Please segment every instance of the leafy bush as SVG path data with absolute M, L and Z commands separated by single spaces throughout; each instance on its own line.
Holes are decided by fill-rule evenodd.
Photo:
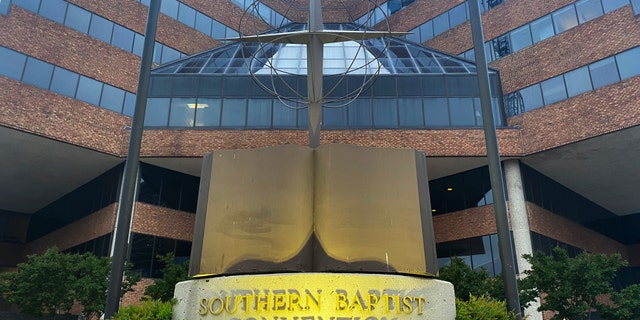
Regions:
M 634 284 L 618 292 L 611 293 L 611 299 L 616 306 L 602 305 L 602 304 L 597 307 L 600 312 L 600 316 L 605 319 L 616 320 L 623 320 L 640 319 L 640 284 Z
M 123 308 L 121 308 L 117 314 L 110 319 L 112 320 L 171 320 L 172 314 L 172 302 L 165 302 L 158 300 L 147 300 L 138 306 L 130 306 Z
M 499 301 L 487 296 L 483 296 L 477 297 L 473 295 L 470 295 L 468 301 L 463 301 L 459 299 L 456 299 L 456 320 L 474 320 L 481 319 L 504 320 L 514 320 L 516 319 L 515 315 L 508 311 L 504 301 Z
M 164 301 L 164 302 L 171 301 L 174 295 L 175 285 L 179 282 L 189 279 L 188 274 L 189 264 L 188 260 L 181 264 L 174 264 L 174 253 L 169 253 L 163 256 L 158 255 L 158 259 L 163 263 L 162 274 L 163 275 L 161 279 L 156 279 L 153 284 L 147 287 L 144 293 L 152 299 Z

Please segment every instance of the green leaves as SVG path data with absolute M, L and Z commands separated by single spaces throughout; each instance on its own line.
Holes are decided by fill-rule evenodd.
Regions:
M 474 320 L 481 319 L 504 320 L 514 320 L 517 318 L 513 314 L 507 311 L 506 302 L 497 300 L 488 296 L 484 296 L 477 297 L 473 295 L 469 295 L 468 299 L 464 301 L 456 298 L 456 320 Z
M 174 293 L 175 285 L 179 282 L 189 279 L 188 274 L 189 263 L 186 261 L 181 264 L 174 264 L 174 253 L 169 253 L 163 256 L 158 256 L 158 259 L 162 262 L 164 266 L 162 270 L 163 275 L 162 279 L 156 279 L 153 284 L 145 289 L 145 295 L 147 295 L 153 299 L 160 300 L 164 302 L 171 301 Z
M 551 319 L 580 319 L 589 318 L 590 314 L 598 305 L 596 297 L 603 294 L 609 294 L 613 292 L 612 281 L 618 269 L 626 264 L 619 254 L 608 256 L 601 254 L 593 254 L 584 252 L 573 258 L 568 257 L 567 252 L 560 248 L 554 248 L 551 257 L 539 252 L 532 255 L 525 255 L 524 258 L 532 264 L 531 270 L 524 271 L 527 277 L 522 280 L 520 288 L 527 296 L 531 298 L 540 296 L 544 297 L 538 311 L 554 311 L 558 313 Z
M 42 255 L 34 255 L 28 256 L 28 261 L 18 265 L 18 271 L 0 274 L 0 293 L 4 294 L 8 302 L 16 304 L 23 313 L 35 315 L 52 315 L 68 313 L 75 301 L 84 306 L 84 316 L 98 316 L 102 313 L 106 299 L 106 293 L 110 268 L 110 259 L 106 257 L 97 257 L 91 254 L 70 254 L 60 253 L 55 246 Z M 128 276 L 124 286 L 123 293 L 140 279 L 138 277 Z

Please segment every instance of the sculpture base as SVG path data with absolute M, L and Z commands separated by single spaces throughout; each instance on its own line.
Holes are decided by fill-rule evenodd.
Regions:
M 452 284 L 439 280 L 427 278 L 401 275 L 377 274 L 301 273 L 230 276 L 195 279 L 178 283 L 175 290 L 176 303 L 173 309 L 173 320 L 194 319 L 316 320 L 345 320 L 438 319 L 442 320 L 455 319 L 455 298 Z

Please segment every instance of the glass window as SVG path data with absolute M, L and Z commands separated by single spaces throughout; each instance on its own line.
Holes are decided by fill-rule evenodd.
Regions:
M 421 40 L 420 31 L 420 27 L 418 27 L 409 31 L 410 33 L 405 36 L 406 39 L 413 42 L 419 43 L 423 42 Z
M 398 112 L 396 103 L 396 99 L 373 99 L 373 118 L 374 128 L 398 128 Z
M 170 98 L 148 98 L 146 111 L 145 113 L 144 126 L 167 126 L 168 118 L 169 114 Z
M 0 56 L 2 56 L 2 59 L 0 59 L 0 75 L 6 76 L 16 80 L 21 80 L 21 78 L 26 61 L 27 57 L 24 55 L 12 50 L 0 46 Z
M 74 5 L 68 5 L 66 18 L 64 24 L 67 26 L 83 33 L 88 33 L 91 17 L 91 13 L 85 10 Z
M 99 105 L 100 98 L 102 89 L 102 83 L 90 78 L 81 76 L 78 84 L 78 89 L 76 94 L 76 98 L 91 104 Z
M 620 80 L 616 66 L 614 57 L 610 57 L 594 63 L 592 63 L 589 67 L 594 90 L 595 89 L 605 86 L 609 84 L 617 82 Z
M 494 60 L 505 56 L 510 54 L 511 52 L 511 47 L 509 42 L 509 38 L 507 35 L 503 35 L 494 39 L 491 41 L 494 55 Z
M 245 126 L 246 118 L 246 99 L 223 99 L 222 111 L 221 126 L 225 128 L 236 128 Z
M 307 129 L 308 127 L 308 109 L 306 108 L 302 108 L 297 110 L 298 114 L 298 123 L 297 127 L 303 129 Z
M 136 33 L 135 33 L 134 37 L 134 41 L 133 48 L 132 52 L 137 55 L 140 56 L 142 55 L 144 44 L 144 40 L 145 40 L 143 35 Z
M 63 68 L 55 67 L 54 69 L 53 76 L 50 88 L 51 91 L 70 97 L 75 97 L 76 90 L 78 83 L 79 75 Z
M 631 0 L 633 11 L 635 15 L 636 15 L 640 14 L 640 0 Z
M 123 111 L 122 113 L 128 116 L 133 116 L 135 108 L 136 99 L 136 95 L 132 93 L 128 92 L 125 92 L 125 100 L 124 104 Z
M 449 104 L 451 115 L 451 122 L 452 126 L 457 127 L 462 127 L 475 126 L 475 116 L 472 98 L 449 98 Z
M 62 24 L 63 23 L 67 7 L 67 2 L 60 0 L 47 0 L 42 2 L 39 11 L 41 15 L 47 18 Z
M 276 128 L 289 128 L 289 129 L 297 127 L 297 109 L 292 108 L 289 106 L 283 104 L 283 103 L 276 99 L 276 102 L 273 109 L 273 127 Z M 264 101 L 271 101 L 270 99 L 268 100 L 265 99 Z M 292 104 L 290 101 L 288 104 Z
M 114 24 L 112 40 L 113 45 L 122 49 L 126 51 L 131 52 L 132 50 L 134 38 L 134 32 L 128 29 L 116 24 Z
M 174 49 L 167 46 L 163 46 L 162 51 L 162 63 L 165 63 L 179 59 L 181 54 L 180 52 Z
M 196 98 L 172 98 L 171 105 L 169 121 L 169 126 L 174 127 L 190 127 L 194 126 L 194 122 L 195 114 L 196 110 L 207 108 L 204 105 L 196 104 Z
M 449 120 L 448 103 L 446 98 L 424 98 L 424 111 L 425 123 L 427 127 L 449 127 Z
M 12 0 L 12 4 L 16 5 L 36 13 L 38 12 L 38 8 L 40 4 L 40 1 L 28 0 Z M 8 1 L 6 0 L 1 0 L 4 1 Z
M 538 19 L 530 24 L 533 41 L 533 44 L 543 40 L 548 38 L 554 35 L 555 33 L 553 28 L 551 16 L 545 16 L 539 19 Z
M 124 98 L 125 94 L 124 90 L 105 84 L 103 88 L 103 91 L 100 103 L 100 107 L 101 106 L 107 109 L 120 113 L 122 112 Z
M 603 14 L 603 9 L 601 4 L 601 0 L 583 0 L 575 2 L 579 23 L 581 24 L 588 21 L 600 16 Z
M 424 42 L 434 37 L 433 30 L 433 22 L 434 21 L 430 20 L 420 26 L 421 42 Z
M 558 76 L 553 78 L 546 80 L 541 83 L 541 87 L 543 95 L 544 103 L 546 105 L 552 104 L 559 101 L 563 100 L 567 98 L 566 92 L 564 84 L 564 80 L 562 76 Z
M 575 9 L 573 5 L 570 5 L 566 7 L 558 10 L 552 13 L 552 15 L 556 32 L 559 33 L 565 31 L 574 27 L 578 24 Z
M 542 93 L 541 95 L 540 87 L 538 84 L 525 88 L 521 89 L 519 92 L 524 104 L 525 111 L 533 110 L 543 106 Z
M 92 15 L 91 22 L 89 30 L 89 35 L 90 35 L 105 42 L 110 43 L 113 30 L 113 26 L 114 24 L 110 21 L 96 15 Z
M 350 128 L 372 128 L 373 121 L 372 118 L 372 114 L 371 99 L 361 98 L 363 99 L 357 99 L 351 102 L 347 107 L 348 111 L 349 125 Z
M 398 98 L 398 105 L 399 121 L 400 127 L 411 128 L 419 128 L 424 127 L 423 119 L 424 119 L 423 113 L 422 100 L 421 98 Z
M 29 57 L 26 64 L 25 71 L 23 77 L 23 81 L 30 84 L 44 89 L 48 89 L 50 83 L 53 70 L 53 65 L 47 63 L 33 58 Z
M 221 39 L 226 37 L 225 33 L 227 28 L 223 25 L 214 21 L 212 28 L 211 35 L 213 38 L 217 39 Z
M 513 52 L 520 50 L 531 45 L 532 43 L 531 33 L 529 28 L 529 24 L 514 30 L 510 33 L 511 43 L 511 47 Z
M 179 2 L 175 0 L 166 0 L 161 2 L 161 12 L 170 17 L 174 19 L 178 19 L 178 14 Z
M 449 28 L 449 18 L 447 13 L 445 13 L 438 16 L 433 19 L 434 31 L 434 35 L 438 35 L 448 30 Z
M 604 9 L 604 13 L 608 13 L 624 6 L 629 4 L 629 0 L 603 0 L 602 2 Z
M 271 128 L 272 108 L 272 99 L 249 99 L 247 119 L 247 128 Z M 291 114 L 286 114 L 290 109 L 283 105 L 282 105 L 278 99 L 276 104 L 274 107 L 273 114 L 274 122 L 273 126 L 276 127 L 276 121 L 284 127 L 295 127 L 296 123 L 295 112 L 291 121 Z
M 180 3 L 179 5 L 179 9 L 178 20 L 186 25 L 192 27 L 192 29 L 195 25 L 196 15 L 196 11 L 190 7 Z
M 220 125 L 221 107 L 221 99 L 203 98 L 198 98 L 197 103 L 202 106 L 202 108 L 198 108 L 196 113 L 196 117 L 195 126 L 200 127 L 217 127 Z
M 195 24 L 195 28 L 199 31 L 205 34 L 210 35 L 211 35 L 212 19 L 205 15 L 199 12 L 196 12 Z
M 10 5 L 9 0 L 3 0 L 5 1 L 0 0 L 0 14 L 5 15 L 7 15 L 9 10 Z
M 616 57 L 621 79 L 626 79 L 640 74 L 640 47 L 635 48 L 619 54 Z
M 341 108 L 323 108 L 322 124 L 322 128 L 330 129 L 347 128 L 347 108 L 339 107 Z
M 591 82 L 587 66 L 574 70 L 564 74 L 564 76 L 568 94 L 569 97 L 572 97 L 588 91 L 592 90 Z
M 453 8 L 449 11 L 449 16 L 450 24 L 451 28 L 463 23 L 467 20 L 466 11 L 467 13 L 466 6 L 466 2 L 465 2 Z

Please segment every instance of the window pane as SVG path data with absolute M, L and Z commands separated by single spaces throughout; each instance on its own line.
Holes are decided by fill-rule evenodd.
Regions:
M 425 123 L 427 127 L 447 127 L 450 125 L 449 122 L 448 103 L 446 98 L 424 98 L 424 111 Z
M 347 128 L 347 108 L 324 108 L 323 110 L 322 127 L 328 129 Z
M 423 114 L 422 99 L 420 98 L 399 98 L 398 105 L 400 127 L 416 128 L 420 128 L 424 126 L 423 120 L 424 118 Z
M 42 1 L 40 9 L 40 14 L 45 17 L 59 23 L 63 23 L 67 7 L 67 3 L 62 0 L 46 0 Z
M 174 127 L 192 127 L 194 124 L 195 112 L 200 110 L 206 108 L 204 105 L 196 104 L 196 98 L 173 98 L 171 102 L 171 106 L 169 122 L 169 126 Z
M 531 29 L 533 40 L 533 44 L 553 36 L 555 34 L 552 23 L 552 20 L 550 16 L 545 16 L 531 23 Z
M 99 105 L 100 98 L 102 89 L 102 83 L 95 80 L 82 76 L 81 75 L 76 96 L 77 99 L 90 103 L 90 104 Z
M 623 80 L 640 74 L 640 46 L 635 48 L 627 51 L 617 55 L 616 58 L 621 77 Z
M 449 11 L 449 15 L 450 23 L 451 28 L 463 23 L 467 20 L 466 13 L 466 8 L 465 3 L 463 3 L 453 8 Z
M 12 0 L 12 4 L 16 5 L 36 13 L 38 12 L 38 6 L 40 3 L 40 1 L 28 0 Z M 6 0 L 1 0 L 4 1 L 8 1 Z
M 143 55 L 142 54 L 143 49 L 144 45 L 144 36 L 140 34 L 136 33 L 135 32 L 134 38 L 133 53 L 139 56 Z
M 555 28 L 557 33 L 565 31 L 574 27 L 578 24 L 575 10 L 573 5 L 570 5 L 557 11 L 552 14 Z
M 83 33 L 87 33 L 89 29 L 89 25 L 91 17 L 91 15 L 89 12 L 74 5 L 68 5 L 66 19 L 64 24 L 67 26 Z
M 174 19 L 178 19 L 178 12 L 179 2 L 174 0 L 166 0 L 161 2 L 161 12 L 170 17 Z
M 169 112 L 170 98 L 148 98 L 147 103 L 147 109 L 145 113 L 144 126 L 167 126 Z
M 457 127 L 462 127 L 475 126 L 475 117 L 472 98 L 450 98 L 449 101 L 451 116 L 451 122 L 452 126 Z
M 122 112 L 124 97 L 125 93 L 124 90 L 105 84 L 103 88 L 102 99 L 101 97 L 100 106 L 111 110 L 120 113 Z
M 529 25 L 524 26 L 519 28 L 515 30 L 510 33 L 512 50 L 514 52 L 522 49 L 531 45 L 532 41 Z
M 199 98 L 196 103 L 208 106 L 206 107 L 197 109 L 195 125 L 199 127 L 201 126 L 214 127 L 218 127 L 220 124 L 220 113 L 221 109 L 220 107 L 221 103 L 221 99 Z
M 247 121 L 247 128 L 271 128 L 272 108 L 272 99 L 249 99 Z M 280 118 L 286 118 L 285 113 L 290 110 L 290 109 L 280 103 L 278 100 L 274 107 L 273 113 L 274 115 L 274 127 L 276 127 L 276 117 L 279 117 L 278 121 L 282 122 L 291 127 L 295 127 L 295 113 L 293 116 L 293 122 L 289 121 L 289 122 L 284 121 Z M 279 111 L 280 113 L 276 116 Z
M 205 15 L 199 12 L 196 12 L 196 19 L 195 28 L 199 31 L 205 34 L 209 35 L 211 34 L 212 20 L 212 19 Z
M 635 15 L 639 15 L 640 13 L 640 0 L 631 0 L 633 11 Z
M 614 57 L 611 57 L 606 59 L 596 62 L 590 65 L 589 66 L 592 81 L 594 89 L 596 89 L 618 81 L 620 80 L 616 66 Z
M 586 66 L 567 73 L 564 75 L 568 93 L 569 98 L 588 91 L 592 90 L 591 82 L 588 70 Z
M 567 98 L 564 83 L 563 76 L 559 76 L 543 81 L 541 84 L 542 93 L 543 93 L 544 104 L 547 105 L 563 100 Z
M 533 110 L 543 106 L 543 102 L 541 93 L 539 85 L 534 85 L 520 90 L 519 92 L 524 104 L 525 111 Z
M 0 59 L 0 75 L 6 76 L 16 80 L 21 80 L 21 78 L 23 71 L 27 58 L 26 56 L 15 51 L 2 47 L 0 47 L 0 56 L 2 56 L 2 59 Z
M 273 128 L 297 128 L 297 110 L 285 105 L 276 99 L 273 110 Z M 272 101 L 270 100 L 264 100 L 267 101 Z M 291 102 L 288 103 L 291 104 Z
M 438 35 L 448 30 L 449 28 L 449 20 L 448 15 L 449 14 L 445 13 L 438 16 L 433 19 L 434 29 L 434 35 Z
M 115 24 L 113 30 L 112 43 L 113 45 L 122 49 L 126 51 L 131 52 L 132 50 L 134 38 L 134 32 L 130 30 L 119 25 Z
M 372 114 L 371 99 L 357 99 L 348 105 L 349 127 L 352 128 L 372 128 L 373 122 L 372 118 Z
M 23 78 L 23 81 L 30 84 L 44 89 L 48 89 L 52 74 L 53 70 L 53 65 L 47 63 L 33 58 L 28 58 Z
M 122 113 L 128 116 L 133 116 L 134 111 L 135 107 L 136 95 L 132 93 L 128 92 L 125 92 L 125 99 L 123 111 Z
M 603 0 L 602 2 L 604 9 L 605 13 L 608 13 L 612 11 L 622 7 L 628 4 L 629 4 L 629 0 Z
M 90 35 L 105 42 L 110 43 L 113 30 L 113 23 L 97 15 L 92 15 L 91 22 L 89 30 L 89 35 Z
M 395 99 L 373 99 L 373 114 L 374 128 L 398 128 L 398 113 Z
M 228 128 L 236 128 L 245 126 L 246 116 L 246 99 L 223 99 L 222 111 L 221 126 Z
M 195 10 L 183 4 L 179 4 L 179 11 L 178 20 L 186 25 L 187 25 L 193 28 L 195 26 L 196 12 Z
M 54 68 L 53 76 L 50 88 L 51 91 L 70 97 L 75 97 L 75 95 L 79 77 L 79 75 L 73 72 L 57 67 Z
M 603 14 L 603 9 L 601 5 L 601 0 L 584 0 L 576 2 L 576 8 L 579 21 L 581 24 L 588 21 L 600 16 Z
M 420 26 L 421 42 L 425 42 L 426 41 L 433 38 L 433 23 L 432 21 L 428 21 Z
M 176 60 L 180 58 L 180 52 L 176 50 L 166 46 L 163 46 L 162 51 L 162 63 L 165 63 Z

